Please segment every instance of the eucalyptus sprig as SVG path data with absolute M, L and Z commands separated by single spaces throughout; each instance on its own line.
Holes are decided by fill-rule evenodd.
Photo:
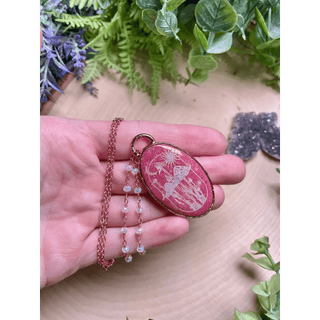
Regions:
M 244 257 L 260 266 L 265 269 L 275 271 L 275 274 L 271 277 L 269 281 L 263 281 L 259 284 L 252 287 L 252 291 L 257 294 L 258 300 L 262 308 L 264 315 L 269 319 L 276 320 L 280 320 L 280 276 L 279 272 L 280 268 L 280 262 L 275 263 L 269 252 L 269 241 L 268 237 L 263 237 L 256 240 L 251 246 L 251 250 L 256 251 L 252 254 L 255 255 L 261 254 L 265 256 L 257 259 L 256 259 L 249 253 L 244 254 L 243 257 Z M 262 320 L 261 316 L 257 312 L 249 311 L 245 313 L 242 313 L 235 309 L 234 314 L 234 320 Z

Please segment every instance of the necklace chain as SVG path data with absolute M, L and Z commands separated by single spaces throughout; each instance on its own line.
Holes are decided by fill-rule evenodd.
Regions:
M 98 238 L 97 251 L 97 256 L 98 264 L 102 266 L 106 270 L 114 264 L 115 259 L 105 260 L 105 246 L 107 230 L 109 210 L 110 205 L 111 195 L 113 180 L 113 174 L 115 158 L 117 130 L 120 123 L 125 120 L 121 118 L 115 118 L 112 122 L 109 135 L 108 144 L 108 155 L 106 172 L 105 177 L 105 187 L 103 195 L 101 214 L 99 234 Z

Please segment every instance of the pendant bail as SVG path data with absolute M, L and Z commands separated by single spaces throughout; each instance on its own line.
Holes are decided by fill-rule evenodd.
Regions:
M 150 146 L 151 145 L 155 143 L 155 139 L 149 134 L 145 133 L 142 133 L 134 137 L 134 139 L 132 141 L 131 148 L 134 156 L 138 159 L 140 157 L 141 153 L 141 152 L 135 149 L 134 146 L 135 143 L 138 139 L 143 138 L 148 138 L 151 142 Z

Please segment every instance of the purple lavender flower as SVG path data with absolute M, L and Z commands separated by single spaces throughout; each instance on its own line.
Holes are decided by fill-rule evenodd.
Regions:
M 55 21 L 53 15 L 49 12 L 54 12 L 60 15 L 65 12 L 68 13 L 78 13 L 88 15 L 97 14 L 92 7 L 89 9 L 85 6 L 82 10 L 70 9 L 67 4 L 68 0 L 40 0 L 41 5 L 40 16 L 40 20 L 43 33 L 43 40 L 41 49 L 40 64 L 40 104 L 46 102 L 50 95 L 50 90 L 53 89 L 63 93 L 58 84 L 57 80 L 64 77 L 68 73 L 72 72 L 77 76 L 77 80 L 81 79 L 83 74 L 87 53 L 92 52 L 96 53 L 92 48 L 82 49 L 86 44 L 83 35 L 86 29 L 68 29 L 64 34 L 62 24 Z M 95 94 L 97 91 L 90 82 L 86 88 L 91 94 Z

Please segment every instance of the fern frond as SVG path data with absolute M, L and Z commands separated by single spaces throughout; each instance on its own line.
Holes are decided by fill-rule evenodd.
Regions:
M 106 22 L 101 21 L 100 16 L 101 15 L 93 16 L 80 16 L 79 14 L 75 15 L 63 13 L 61 17 L 61 18 L 56 19 L 56 21 L 61 22 L 67 24 L 71 27 L 74 28 L 86 27 L 90 27 L 93 29 L 99 29 L 100 27 L 104 27 L 106 26 Z
M 95 11 L 96 10 L 99 8 L 99 4 L 98 0 L 70 0 L 69 5 L 70 9 L 71 8 L 75 6 L 79 7 L 79 9 L 85 8 L 83 7 L 86 5 L 88 9 L 89 8 L 93 5 Z
M 164 65 L 164 69 L 171 77 L 174 85 L 175 85 L 178 79 L 178 74 L 175 61 L 175 51 L 172 47 L 168 46 L 164 55 L 164 59 L 165 61 Z
M 135 70 L 133 58 L 135 53 L 135 50 L 131 40 L 131 33 L 132 25 L 129 24 L 125 21 L 123 21 L 123 26 L 121 36 L 122 40 L 118 43 L 118 47 L 120 50 L 119 56 L 120 58 L 122 68 L 125 70 L 128 78 L 128 84 L 130 84 L 132 93 L 135 86 L 135 77 L 134 79 Z
M 149 54 L 150 58 L 149 63 L 151 64 L 152 68 L 151 89 L 151 94 L 152 104 L 155 105 L 158 98 L 159 84 L 159 83 L 162 73 L 165 61 L 165 60 L 162 54 L 150 52 Z
M 88 81 L 92 81 L 93 79 L 98 77 L 101 73 L 101 72 L 105 71 L 105 67 L 102 66 L 98 61 L 94 59 L 89 59 L 91 60 L 87 60 L 86 65 L 81 82 L 81 84 L 84 84 L 88 82 Z

